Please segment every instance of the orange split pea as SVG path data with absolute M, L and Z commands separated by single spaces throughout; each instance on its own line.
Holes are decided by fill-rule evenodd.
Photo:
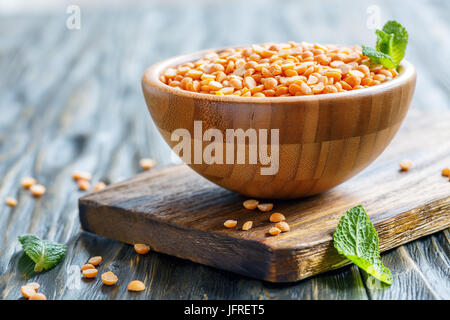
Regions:
M 24 297 L 28 299 L 33 295 L 36 294 L 36 290 L 34 287 L 27 285 L 25 285 L 21 287 L 21 292 Z
M 46 300 L 46 299 L 45 295 L 41 293 L 37 293 L 37 291 L 40 287 L 40 284 L 36 282 L 31 282 L 21 287 L 21 292 L 24 297 L 30 300 Z
M 118 278 L 113 272 L 109 271 L 102 274 L 101 277 L 102 282 L 106 285 L 114 285 L 117 283 L 118 279 Z
M 261 203 L 263 204 L 258 204 L 257 206 L 259 210 L 263 212 L 267 212 L 271 210 L 272 210 L 273 206 L 273 204 L 271 203 Z
M 224 226 L 227 228 L 232 228 L 236 226 L 237 225 L 237 221 L 235 220 L 227 220 L 224 222 Z
M 95 269 L 95 266 L 89 263 L 84 265 L 80 268 L 81 270 L 82 271 L 90 269 Z
M 102 181 L 98 182 L 96 185 L 95 183 L 94 190 L 96 191 L 104 189 L 106 186 L 107 185 L 103 182 Z
M 30 177 L 25 177 L 21 179 L 21 184 L 25 189 L 29 189 L 32 185 L 36 184 L 36 180 L 34 178 Z
M 77 184 L 79 188 L 81 191 L 85 191 L 89 190 L 90 186 L 91 186 L 89 181 L 84 179 L 79 179 L 78 181 L 77 179 Z
M 42 293 L 36 293 L 32 295 L 29 299 L 30 300 L 47 300 L 46 296 Z
M 279 213 L 273 213 L 270 217 L 270 219 L 269 217 L 270 222 L 280 222 L 285 220 L 285 216 L 283 214 Z
M 43 185 L 39 184 L 35 184 L 30 187 L 30 192 L 31 192 L 33 196 L 38 197 L 42 196 L 46 191 L 46 189 Z
M 444 168 L 441 173 L 443 177 L 444 176 L 445 176 L 450 178 L 450 168 Z
M 137 292 L 140 291 L 144 291 L 146 287 L 145 288 L 145 284 L 141 281 L 137 280 L 132 280 L 128 285 L 128 290 L 131 291 Z
M 243 202 L 244 209 L 245 207 L 248 210 L 252 210 L 256 209 L 258 204 L 259 204 L 259 201 L 252 199 L 250 199 Z
M 83 276 L 86 278 L 95 278 L 97 276 L 98 272 L 98 270 L 94 268 L 95 269 L 86 269 L 82 271 Z
M 17 199 L 16 199 L 12 197 L 6 197 L 5 199 L 5 203 L 10 206 L 13 207 L 15 207 L 16 206 L 18 202 Z
M 102 261 L 102 257 L 100 256 L 93 256 L 95 257 L 91 257 L 88 261 L 88 263 L 94 266 L 98 266 Z
M 90 181 L 92 177 L 91 173 L 83 171 L 81 171 L 77 170 L 73 172 L 72 177 L 75 181 L 81 180 L 85 180 Z
M 135 251 L 139 254 L 143 254 L 141 255 L 148 253 L 150 251 L 150 247 L 148 245 L 144 244 L 135 244 L 134 247 Z
M 246 97 L 278 97 L 312 95 L 343 92 L 370 87 L 390 80 L 399 75 L 395 69 L 389 69 L 371 64 L 368 57 L 362 55 L 362 50 L 360 46 L 344 47 L 332 45 L 324 45 L 301 42 L 288 42 L 284 43 L 268 43 L 238 48 L 229 48 L 219 52 L 209 52 L 197 60 L 166 69 L 159 77 L 162 82 L 172 87 L 187 91 L 224 96 L 231 95 Z
M 286 232 L 290 231 L 290 227 L 289 224 L 284 221 L 283 221 L 276 223 L 275 227 L 281 230 L 281 232 Z
M 140 167 L 144 170 L 149 170 L 155 166 L 156 165 L 156 161 L 152 159 L 148 158 L 143 158 L 145 159 L 141 159 L 139 162 Z
M 247 221 L 243 224 L 242 229 L 243 231 L 247 231 L 251 229 L 253 225 L 253 221 Z
M 279 228 L 275 227 L 271 227 L 269 230 L 269 234 L 273 236 L 277 235 L 281 233 L 281 230 Z
M 411 169 L 413 165 L 412 161 L 410 160 L 401 160 L 399 164 L 401 171 L 407 171 Z

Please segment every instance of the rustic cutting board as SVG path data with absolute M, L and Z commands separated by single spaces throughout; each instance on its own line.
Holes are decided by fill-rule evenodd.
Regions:
M 268 235 L 270 213 L 245 210 L 241 204 L 246 198 L 221 188 L 204 179 L 184 165 L 159 169 L 141 174 L 129 180 L 112 185 L 103 190 L 86 195 L 79 200 L 80 220 L 83 229 L 99 235 L 128 243 L 147 243 L 153 250 L 256 278 L 274 282 L 287 282 L 302 279 L 347 264 L 348 260 L 337 254 L 332 243 L 332 234 L 340 218 L 348 208 L 361 204 L 365 207 L 379 234 L 381 251 L 385 251 L 450 226 L 450 183 L 448 178 L 441 176 L 441 169 L 450 165 L 450 118 L 438 114 L 422 116 L 416 114 L 408 117 L 405 125 L 381 157 L 359 175 L 330 191 L 307 199 L 286 201 L 275 201 L 273 212 L 283 212 L 292 231 L 275 236 Z M 398 162 L 403 159 L 411 159 L 415 166 L 408 172 L 399 172 Z M 237 219 L 239 224 L 233 229 L 227 229 L 222 225 L 226 219 Z M 253 228 L 248 231 L 241 231 L 242 223 L 253 220 Z

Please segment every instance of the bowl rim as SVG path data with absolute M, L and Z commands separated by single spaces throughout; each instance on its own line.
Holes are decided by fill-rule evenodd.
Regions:
M 403 85 L 416 74 L 414 66 L 408 61 L 404 59 L 399 66 L 399 75 L 391 80 L 371 87 L 343 92 L 314 95 L 295 96 L 285 97 L 245 97 L 233 95 L 216 95 L 189 91 L 172 87 L 160 81 L 159 77 L 162 71 L 172 66 L 176 66 L 180 64 L 196 60 L 207 53 L 214 52 L 218 52 L 230 48 L 235 48 L 238 46 L 231 46 L 227 47 L 202 50 L 187 54 L 180 55 L 165 59 L 148 67 L 144 72 L 142 78 L 142 85 L 145 91 L 145 86 L 149 86 L 164 92 L 178 96 L 195 99 L 206 100 L 213 102 L 228 102 L 236 104 L 261 104 L 274 103 L 272 104 L 286 103 L 286 104 L 299 102 L 328 100 L 333 101 L 341 99 L 347 99 L 351 97 L 356 97 L 361 98 L 381 93 L 393 88 L 398 87 Z

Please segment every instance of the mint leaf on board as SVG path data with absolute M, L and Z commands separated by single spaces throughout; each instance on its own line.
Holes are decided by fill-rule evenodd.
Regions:
M 25 235 L 17 237 L 22 246 L 26 255 L 35 262 L 34 271 L 36 272 L 40 272 L 48 270 L 56 266 L 65 256 L 67 247 L 65 245 L 50 241 L 46 240 L 42 240 L 38 237 L 34 235 Z
M 390 56 L 375 49 L 364 45 L 362 45 L 362 54 L 365 56 L 369 57 L 371 61 L 377 64 L 380 64 L 389 69 L 396 68 L 396 66 L 394 62 Z
M 363 207 L 359 205 L 347 211 L 345 215 L 340 220 L 333 236 L 334 242 L 334 246 L 338 252 L 354 263 L 360 268 L 380 281 L 390 285 L 394 282 L 390 270 L 384 266 L 380 258 L 379 242 L 378 235 L 366 212 Z
M 405 55 L 406 47 L 408 43 L 408 33 L 404 27 L 396 21 L 392 20 L 386 23 L 383 27 L 382 31 L 386 34 L 392 35 L 392 38 L 390 52 L 388 53 L 392 58 L 392 59 L 397 66 L 401 61 Z M 385 53 L 387 52 L 381 51 Z

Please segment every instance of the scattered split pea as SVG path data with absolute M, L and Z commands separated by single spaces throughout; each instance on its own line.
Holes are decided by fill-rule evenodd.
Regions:
M 118 278 L 113 272 L 109 271 L 110 272 L 106 272 L 101 275 L 102 282 L 106 285 L 113 285 L 117 283 L 118 279 Z
M 38 197 L 42 196 L 46 191 L 46 189 L 43 185 L 39 184 L 35 184 L 30 187 L 30 192 L 31 192 L 33 196 Z
M 29 300 L 47 300 L 46 296 L 42 293 L 36 293 L 32 295 Z
M 21 184 L 25 189 L 29 189 L 32 185 L 36 184 L 36 180 L 34 178 L 30 177 L 25 177 L 21 179 Z
M 145 288 L 145 284 L 141 281 L 137 280 L 132 280 L 128 285 L 128 290 L 131 291 L 137 292 L 140 291 L 144 291 L 146 287 Z
M 6 197 L 5 200 L 6 204 L 12 207 L 15 207 L 17 204 L 18 203 L 16 199 L 12 197 Z
M 228 220 L 224 222 L 224 226 L 227 228 L 232 228 L 236 226 L 237 225 L 237 221 L 235 220 Z
M 248 221 L 244 223 L 242 227 L 242 230 L 245 231 L 249 230 L 251 229 L 253 225 L 253 221 Z
M 95 257 L 91 257 L 88 261 L 88 263 L 94 266 L 98 266 L 102 261 L 102 257 L 100 256 L 93 256 Z
M 72 176 L 75 181 L 82 180 L 80 179 L 90 181 L 92 177 L 92 175 L 88 172 L 82 171 L 78 171 L 78 170 L 73 172 Z
M 24 297 L 30 300 L 47 300 L 45 295 L 41 293 L 37 293 L 37 291 L 40 287 L 40 284 L 36 282 L 31 282 L 21 287 L 21 292 Z
M 250 199 L 243 202 L 244 209 L 245 207 L 248 210 L 252 210 L 256 209 L 259 203 L 259 201 L 252 199 Z
M 281 232 L 286 232 L 290 231 L 290 227 L 289 224 L 283 221 L 276 223 L 275 227 L 281 230 Z
M 407 171 L 411 169 L 413 165 L 412 161 L 410 160 L 402 160 L 399 164 L 401 171 Z
M 445 176 L 450 178 L 450 168 L 444 168 L 442 171 L 442 176 Z
M 144 244 L 136 244 L 135 243 L 134 248 L 137 253 L 142 255 L 148 253 L 150 251 L 150 247 L 148 245 Z
M 144 170 L 149 170 L 155 166 L 156 165 L 156 161 L 152 159 L 148 158 L 144 158 L 139 161 L 140 167 Z
M 24 297 L 28 299 L 33 295 L 36 294 L 36 289 L 34 289 L 34 287 L 27 285 L 21 287 L 21 292 Z
M 95 192 L 96 191 L 104 189 L 106 186 L 107 185 L 103 182 L 102 181 L 98 182 L 94 187 Z
M 263 204 L 258 204 L 257 206 L 259 210 L 263 212 L 267 212 L 271 210 L 272 210 L 273 206 L 273 204 L 271 203 L 261 203 Z
M 281 230 L 279 228 L 275 227 L 271 227 L 269 230 L 269 234 L 273 236 L 277 235 L 281 233 Z
M 87 278 L 95 278 L 97 276 L 98 272 L 98 270 L 94 268 L 95 269 L 86 269 L 82 271 L 83 276 Z
M 279 213 L 273 213 L 270 217 L 270 219 L 269 217 L 270 222 L 278 222 L 283 221 L 285 220 L 285 216 L 283 214 Z
M 84 265 L 80 268 L 81 270 L 82 271 L 90 269 L 95 269 L 95 266 L 89 263 Z
M 85 191 L 87 191 L 90 187 L 90 182 L 87 180 L 83 179 L 79 179 L 78 181 L 77 179 L 77 184 L 80 190 Z

